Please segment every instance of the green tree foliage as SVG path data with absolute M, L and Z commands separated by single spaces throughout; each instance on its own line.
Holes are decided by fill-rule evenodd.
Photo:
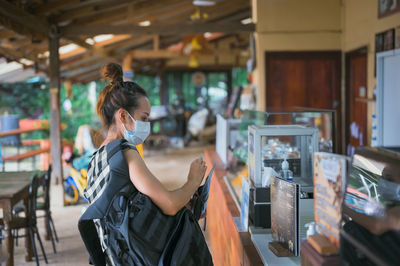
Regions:
M 158 77 L 149 76 L 145 75 L 135 75 L 133 80 L 138 84 L 147 92 L 151 105 L 160 105 L 160 97 L 159 93 L 160 81 Z
M 49 113 L 49 95 L 48 90 L 49 88 L 48 83 L 42 82 L 29 83 L 23 82 L 19 82 L 17 83 L 4 83 L 0 85 L 0 113 L 3 114 L 7 113 L 19 115 L 20 119 L 26 118 L 31 119 L 40 119 L 40 116 L 44 113 Z
M 11 83 L 5 83 L 0 85 L 0 114 L 14 114 L 18 115 L 20 119 L 31 119 L 50 120 L 49 84 L 45 81 L 32 83 L 25 82 Z M 76 84 L 72 86 L 72 96 L 70 100 L 71 104 L 71 108 L 68 112 L 62 107 L 67 98 L 67 94 L 64 85 L 61 86 L 60 95 L 60 109 L 61 123 L 65 124 L 66 128 L 62 132 L 62 139 L 74 140 L 79 126 L 87 124 L 95 128 L 101 128 L 100 121 L 89 99 L 89 84 Z M 157 78 L 149 76 L 142 76 L 138 75 L 134 80 L 145 89 L 149 96 L 150 101 L 152 105 L 160 105 L 159 92 L 159 83 Z M 49 131 L 38 131 L 22 137 L 32 139 L 45 139 L 49 138 Z M 101 81 L 96 81 L 96 99 L 106 83 Z

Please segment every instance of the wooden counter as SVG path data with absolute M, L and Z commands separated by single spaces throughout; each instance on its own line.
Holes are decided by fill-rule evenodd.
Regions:
M 214 149 L 204 149 L 204 158 L 208 167 L 207 173 L 215 162 L 216 167 L 213 173 L 207 209 L 207 233 L 209 237 L 209 247 L 213 257 L 214 265 L 218 266 L 223 265 L 235 266 L 238 265 L 263 265 L 262 261 L 253 243 L 249 232 L 243 232 L 239 233 L 236 228 L 233 217 L 240 217 L 240 211 L 235 204 L 233 199 L 223 178 L 228 173 L 224 170 L 224 166 Z

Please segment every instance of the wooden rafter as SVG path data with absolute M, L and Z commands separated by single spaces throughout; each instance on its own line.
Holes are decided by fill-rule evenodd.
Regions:
M 22 10 L 21 9 L 5 0 L 0 0 L 0 23 L 12 30 L 16 32 L 22 32 L 26 35 L 28 33 L 32 34 L 32 32 L 41 34 L 46 36 L 49 31 L 49 26 L 47 22 L 43 20 L 39 19 L 35 16 L 29 13 Z
M 148 42 L 149 42 L 154 38 L 151 36 L 141 36 L 137 37 L 126 40 L 116 43 L 110 45 L 104 48 L 112 54 L 121 50 L 125 50 L 127 48 L 135 46 L 135 47 L 141 44 Z
M 153 25 L 146 27 L 132 25 L 108 26 L 69 26 L 61 27 L 60 30 L 63 36 L 95 35 L 104 34 L 135 34 L 136 36 L 143 35 L 153 35 L 157 34 L 161 35 L 184 34 L 194 33 L 217 32 L 231 33 L 248 32 L 254 32 L 255 28 L 254 24 L 243 25 L 239 23 L 224 24 L 208 23 L 197 23 L 195 24 L 189 24 L 157 25 Z
M 36 61 L 38 58 L 31 56 L 25 54 L 20 51 L 16 51 L 16 50 L 3 47 L 0 46 L 0 53 L 7 55 L 8 55 L 15 60 L 19 61 L 17 60 L 24 58 L 28 59 L 32 61 Z
M 15 36 L 16 35 L 17 35 L 14 31 L 10 30 L 2 30 L 0 33 L 0 39 L 7 39 Z
M 42 14 L 52 12 L 78 3 L 82 1 L 80 0 L 56 0 L 58 1 L 54 1 L 43 4 L 33 10 L 33 13 L 38 14 Z
M 62 72 L 67 71 L 72 71 L 78 69 L 82 67 L 85 67 L 102 62 L 106 62 L 107 60 L 106 61 L 103 57 L 97 56 L 93 57 L 89 57 L 85 59 L 81 58 L 79 60 L 72 62 L 66 63 L 60 67 Z
M 93 63 L 89 65 L 84 67 L 80 67 L 79 69 L 69 71 L 65 71 L 61 73 L 61 77 L 66 78 L 67 78 L 83 74 L 83 73 L 87 73 L 95 70 L 98 71 L 99 71 L 100 67 L 101 67 L 102 63 Z
M 127 23 L 131 24 L 141 22 L 139 21 L 147 20 L 147 16 L 149 16 L 160 9 L 159 8 L 172 10 L 170 8 L 174 7 L 174 4 L 178 3 L 182 3 L 182 0 L 170 0 L 168 1 L 158 1 L 153 3 L 153 5 L 143 5 L 136 3 L 132 3 L 126 6 L 120 7 L 117 9 L 111 11 L 106 9 L 98 12 L 97 14 L 93 14 L 89 16 L 83 17 L 75 20 L 73 24 L 80 25 L 106 24 L 118 24 L 118 22 Z
M 47 40 L 50 29 L 48 21 L 56 22 L 69 20 L 70 24 L 60 28 L 60 46 L 73 42 L 81 47 L 72 52 L 61 55 L 61 69 L 68 72 L 72 79 L 76 79 L 75 71 L 81 68 L 88 68 L 95 64 L 100 64 L 111 61 L 120 61 L 127 53 L 131 53 L 137 61 L 142 63 L 136 65 L 136 69 L 143 66 L 144 61 L 154 62 L 160 59 L 164 60 L 183 56 L 176 52 L 172 52 L 166 49 L 170 44 L 178 43 L 185 34 L 211 32 L 218 32 L 233 33 L 254 31 L 254 25 L 242 25 L 237 22 L 250 14 L 250 2 L 246 0 L 221 0 L 211 7 L 201 8 L 201 11 L 208 13 L 208 18 L 193 22 L 189 19 L 196 7 L 192 4 L 192 0 L 148 0 L 144 1 L 116 0 L 59 0 L 45 1 L 33 9 L 28 9 L 31 13 L 5 0 L 0 0 L 0 22 L 5 28 L 0 26 L 0 39 L 7 39 L 1 42 L 2 53 L 8 53 L 9 57 L 17 60 L 23 57 L 38 62 L 38 55 L 48 51 L 48 44 Z M 85 41 L 87 37 L 91 37 L 99 34 L 117 34 L 112 38 L 103 43 L 92 45 Z M 138 23 L 145 20 L 151 21 L 151 27 L 140 27 Z M 35 43 L 31 41 L 40 39 L 44 40 L 40 43 Z M 22 35 L 27 37 L 12 38 L 17 35 Z M 43 62 L 46 58 L 42 58 L 39 62 Z M 80 74 L 78 79 L 83 80 Z M 39 25 L 39 29 L 35 25 Z

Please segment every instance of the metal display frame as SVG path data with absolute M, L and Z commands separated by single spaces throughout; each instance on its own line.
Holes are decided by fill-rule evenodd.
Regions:
M 300 136 L 301 138 L 300 142 L 301 178 L 304 178 L 309 172 L 311 174 L 308 178 L 312 180 L 312 171 L 313 153 L 318 151 L 318 129 L 314 128 L 297 125 L 269 125 L 259 126 L 253 125 L 249 127 L 248 140 L 249 145 L 248 149 L 249 155 L 248 163 L 249 171 L 249 177 L 255 187 L 262 187 L 262 170 L 261 172 L 263 158 L 262 157 L 262 137 L 270 137 L 291 136 L 295 137 Z M 307 140 L 309 136 L 311 139 L 311 143 L 312 151 L 309 151 Z M 307 158 L 311 160 L 311 165 L 308 165 Z

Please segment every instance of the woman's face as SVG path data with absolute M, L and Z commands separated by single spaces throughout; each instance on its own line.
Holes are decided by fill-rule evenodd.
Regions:
M 135 111 L 131 112 L 130 113 L 132 117 L 136 120 L 141 120 L 139 121 L 147 122 L 149 118 L 150 114 L 151 106 L 149 101 L 147 97 L 140 97 L 138 101 L 139 105 L 139 106 Z
M 138 108 L 133 111 L 134 110 L 129 110 L 129 114 L 134 118 L 132 119 L 147 122 L 149 119 L 151 106 L 149 101 L 147 97 L 140 97 L 138 100 L 138 104 L 139 104 Z M 130 118 L 128 114 L 128 110 L 125 110 L 121 109 L 121 123 L 123 123 L 126 129 L 132 132 L 134 131 L 135 122 Z M 122 130 L 122 134 L 123 136 L 123 132 Z

